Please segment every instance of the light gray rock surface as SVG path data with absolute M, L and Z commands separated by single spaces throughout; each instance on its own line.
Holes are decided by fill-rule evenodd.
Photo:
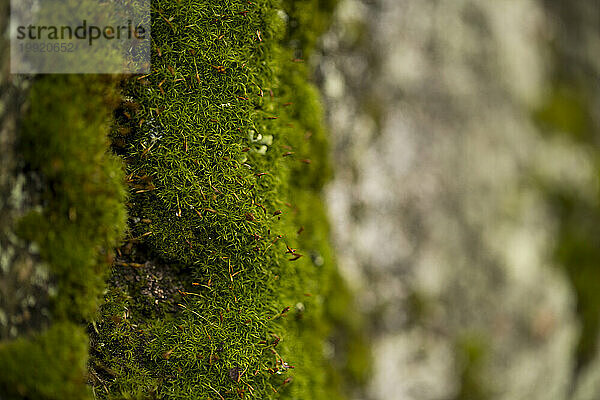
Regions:
M 323 40 L 323 55 L 317 63 L 332 133 L 336 175 L 327 192 L 340 268 L 358 294 L 360 303 L 370 318 L 375 361 L 373 375 L 364 398 L 375 399 L 439 400 L 459 398 L 466 370 L 483 390 L 481 398 L 510 400 L 567 399 L 573 394 L 575 351 L 579 331 L 573 289 L 552 259 L 556 224 L 535 179 L 567 185 L 593 202 L 598 189 L 593 157 L 585 146 L 543 134 L 531 119 L 531 111 L 541 102 L 549 86 L 551 57 L 549 43 L 559 34 L 557 22 L 549 17 L 544 4 L 535 0 L 343 0 L 336 13 L 334 25 Z M 600 368 L 593 365 L 583 375 L 575 399 L 600 399 Z M 472 350 L 481 355 L 476 361 L 465 361 Z M 599 43 L 591 34 L 584 51 Z M 588 28 L 597 27 L 597 20 L 587 20 Z

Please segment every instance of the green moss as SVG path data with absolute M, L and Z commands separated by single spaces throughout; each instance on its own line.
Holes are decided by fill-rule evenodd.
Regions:
M 114 83 L 108 78 L 84 78 L 77 76 L 49 77 L 37 81 L 32 89 L 30 111 L 23 123 L 22 148 L 29 167 L 41 175 L 44 186 L 43 198 L 45 205 L 40 212 L 34 210 L 20 221 L 19 231 L 23 237 L 37 243 L 42 257 L 50 266 L 58 285 L 60 294 L 54 299 L 54 317 L 75 320 L 90 319 L 97 309 L 113 247 L 123 231 L 125 216 L 123 205 L 124 197 L 122 169 L 117 159 L 107 153 L 107 136 L 110 113 L 114 105 Z
M 600 230 L 597 222 L 600 218 L 600 208 L 598 204 L 594 204 L 580 198 L 571 191 L 561 187 L 545 187 L 548 201 L 558 218 L 558 238 L 554 251 L 555 259 L 564 270 L 577 296 L 577 313 L 581 322 L 581 332 L 576 354 L 578 368 L 584 366 L 594 357 L 598 344 L 598 331 L 600 327 L 600 315 L 598 311 L 600 304 L 600 294 L 597 289 L 597 283 L 600 279 L 600 250 L 597 245 L 597 239 L 600 235 Z
M 0 365 L 2 365 L 2 374 L 0 374 L 0 392 L 5 400 L 22 399 L 38 400 L 47 399 L 71 399 L 76 400 L 89 398 L 89 389 L 86 385 L 86 378 L 88 347 L 88 340 L 84 327 L 66 322 L 58 322 L 46 331 L 29 338 L 22 338 L 10 343 L 0 343 Z
M 29 109 L 21 125 L 20 148 L 26 163 L 25 168 L 40 177 L 42 204 L 41 208 L 26 215 L 17 223 L 20 236 L 37 244 L 42 261 L 48 265 L 57 289 L 51 296 L 52 328 L 34 336 L 0 344 L 0 388 L 14 398 L 49 399 L 84 398 L 89 391 L 85 385 L 88 340 L 85 335 L 85 322 L 94 316 L 99 304 L 112 251 L 125 225 L 123 174 L 121 163 L 108 153 L 107 133 L 115 97 L 115 82 L 112 78 L 87 76 L 45 76 L 35 81 L 30 93 Z
M 577 299 L 577 312 L 581 325 L 581 332 L 576 351 L 576 369 L 580 370 L 593 358 L 598 346 L 598 333 L 600 326 L 600 295 L 595 285 L 600 279 L 600 251 L 595 243 L 600 233 L 597 222 L 600 218 L 600 203 L 583 199 L 568 186 L 563 186 L 541 182 L 540 186 L 558 221 L 558 234 L 554 251 L 554 258 L 566 273 Z M 544 132 L 551 134 L 560 134 L 567 138 L 584 146 L 589 146 L 590 153 L 597 161 L 600 157 L 595 149 L 597 138 L 598 125 L 594 118 L 594 104 L 589 91 L 584 85 L 585 78 L 574 72 L 570 60 L 568 67 L 560 65 L 562 54 L 557 50 L 556 67 L 557 71 L 553 88 L 538 110 L 533 112 L 533 119 Z
M 563 82 L 556 85 L 540 107 L 534 113 L 534 119 L 544 130 L 552 132 L 558 132 L 572 136 L 575 140 L 589 141 L 593 136 L 593 120 L 588 107 L 589 100 L 584 90 L 579 89 L 576 85 Z
M 288 30 L 286 38 L 289 46 L 294 49 L 296 58 L 309 57 L 316 46 L 319 37 L 328 27 L 330 23 L 332 14 L 339 0 L 283 0 L 282 5 L 289 19 L 288 24 Z
M 89 328 L 93 338 L 90 378 L 94 397 L 115 399 L 182 398 L 340 398 L 344 379 L 339 369 L 359 375 L 366 351 L 360 346 L 348 356 L 353 367 L 331 365 L 324 353 L 324 341 L 335 325 L 348 330 L 347 342 L 354 343 L 360 329 L 345 316 L 350 303 L 347 290 L 338 284 L 320 190 L 329 175 L 327 144 L 316 90 L 307 84 L 309 71 L 298 59 L 298 50 L 314 46 L 316 32 L 323 28 L 332 3 L 319 18 L 309 19 L 306 12 L 320 12 L 316 2 L 289 3 L 288 15 L 296 22 L 287 33 L 276 2 L 158 1 L 153 3 L 154 66 L 151 75 L 132 78 L 123 88 L 125 99 L 112 134 L 114 150 L 126 159 L 131 195 L 129 206 L 131 236 L 120 249 L 100 317 Z M 113 78 L 91 76 L 47 76 L 37 80 L 31 92 L 30 111 L 23 122 L 22 148 L 28 167 L 42 178 L 44 207 L 25 216 L 19 223 L 19 235 L 37 244 L 59 290 L 52 296 L 52 327 L 35 335 L 0 344 L 0 390 L 9 398 L 54 399 L 86 398 L 91 392 L 84 387 L 87 339 L 80 324 L 94 316 L 112 249 L 124 225 L 122 174 L 118 161 L 106 153 L 106 126 L 114 103 Z
M 132 237 L 120 252 L 93 341 L 95 385 L 98 398 L 183 398 L 187 399 L 228 398 L 339 398 L 336 373 L 324 355 L 324 342 L 332 328 L 328 306 L 336 291 L 334 260 L 328 242 L 329 233 L 320 191 L 329 173 L 326 141 L 316 89 L 307 84 L 308 70 L 294 58 L 294 49 L 282 45 L 286 37 L 276 1 L 184 1 L 157 1 L 153 3 L 153 68 L 151 74 L 130 80 L 124 88 L 125 98 L 113 134 L 115 150 L 127 160 L 127 175 L 131 186 L 130 221 Z M 132 268 L 152 273 L 149 268 L 163 270 L 151 285 Z M 148 292 L 155 293 L 156 307 L 148 306 Z
M 456 356 L 460 370 L 460 390 L 456 397 L 457 400 L 480 400 L 492 398 L 492 394 L 481 376 L 482 365 L 485 361 L 489 346 L 481 335 L 475 334 L 467 334 L 457 340 L 455 347 L 456 351 Z

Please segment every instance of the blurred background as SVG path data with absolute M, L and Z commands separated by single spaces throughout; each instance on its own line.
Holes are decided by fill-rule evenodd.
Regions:
M 600 172 L 600 3 L 596 0 L 341 0 L 315 63 L 326 104 L 328 124 L 331 128 L 336 175 L 326 192 L 339 264 L 344 277 L 357 292 L 360 308 L 366 313 L 373 350 L 373 367 L 366 389 L 356 392 L 355 398 L 423 400 L 504 399 L 600 399 L 600 360 L 598 346 L 600 307 L 600 209 L 598 183 Z

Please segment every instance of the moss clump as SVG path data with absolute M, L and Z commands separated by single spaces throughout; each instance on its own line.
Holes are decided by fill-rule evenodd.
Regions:
M 589 105 L 590 101 L 589 96 L 585 91 L 578 88 L 573 83 L 569 84 L 565 82 L 556 85 L 550 92 L 548 96 L 543 103 L 533 114 L 534 119 L 541 127 L 550 133 L 554 132 L 569 135 L 572 139 L 585 142 L 593 139 L 594 132 L 593 123 L 593 118 L 590 114 Z
M 484 337 L 478 334 L 467 334 L 458 339 L 455 346 L 457 359 L 461 368 L 460 375 L 460 389 L 455 398 L 458 400 L 481 400 L 493 398 L 493 394 L 488 388 L 482 375 L 482 368 L 489 350 L 489 345 Z
M 4 399 L 84 399 L 89 398 L 89 391 L 86 385 L 86 375 L 88 352 L 88 340 L 84 327 L 66 322 L 58 322 L 46 331 L 32 338 L 21 338 L 8 344 L 0 343 L 0 362 L 2 366 L 2 378 L 0 382 L 0 389 Z
M 557 237 L 554 249 L 554 259 L 565 272 L 576 295 L 578 317 L 581 323 L 581 332 L 576 351 L 576 371 L 580 370 L 588 364 L 597 352 L 600 323 L 600 295 L 595 284 L 600 278 L 600 250 L 596 244 L 600 233 L 597 222 L 600 218 L 600 203 L 585 199 L 568 185 L 559 185 L 541 182 L 541 188 L 552 211 L 557 218 Z M 574 142 L 589 148 L 597 166 L 600 155 L 595 149 L 597 141 L 598 124 L 596 120 L 593 97 L 580 75 L 571 70 L 572 66 L 570 60 L 567 67 L 561 65 L 565 56 L 559 51 L 556 55 L 556 69 L 553 87 L 538 109 L 532 113 L 533 120 L 549 135 L 561 135 Z
M 286 41 L 288 46 L 294 49 L 294 55 L 298 58 L 309 57 L 313 51 L 321 34 L 327 29 L 330 23 L 332 14 L 339 0 L 304 0 L 300 1 L 290 0 L 283 0 L 282 5 L 288 18 Z
M 115 150 L 127 160 L 127 176 L 131 186 L 130 221 L 132 236 L 120 250 L 110 288 L 93 336 L 95 388 L 99 398 L 183 398 L 188 399 L 279 398 L 340 398 L 334 371 L 324 357 L 324 341 L 332 328 L 327 319 L 329 296 L 336 295 L 334 261 L 328 243 L 328 232 L 320 191 L 328 175 L 327 150 L 316 90 L 307 84 L 308 69 L 294 56 L 294 48 L 283 46 L 289 38 L 275 1 L 154 1 L 153 6 L 153 66 L 151 74 L 132 79 L 124 87 L 125 97 L 113 135 Z M 163 271 L 150 281 L 140 276 L 157 268 Z M 157 292 L 155 307 L 148 303 L 148 293 Z
M 107 133 L 115 97 L 115 82 L 112 78 L 89 76 L 47 76 L 36 80 L 30 92 L 29 107 L 21 126 L 21 151 L 26 162 L 25 169 L 40 177 L 41 209 L 30 212 L 19 221 L 17 230 L 22 237 L 36 244 L 42 261 L 48 265 L 56 290 L 52 293 L 50 310 L 53 327 L 30 337 L 0 344 L 0 389 L 2 394 L 14 398 L 21 396 L 30 399 L 82 399 L 89 390 L 85 387 L 88 339 L 85 334 L 85 322 L 93 317 L 99 304 L 112 251 L 125 225 L 123 172 L 120 162 L 108 153 Z
M 37 81 L 31 91 L 30 112 L 23 122 L 22 148 L 29 167 L 41 175 L 44 188 L 42 210 L 32 212 L 22 219 L 19 229 L 23 237 L 39 244 L 42 258 L 49 264 L 57 282 L 60 294 L 54 299 L 54 317 L 75 320 L 90 319 L 97 309 L 100 295 L 103 289 L 107 266 L 112 256 L 112 249 L 123 231 L 125 221 L 123 175 L 119 160 L 107 153 L 108 143 L 107 135 L 111 111 L 115 105 L 115 82 L 108 78 L 83 78 L 79 76 L 49 77 Z
M 597 289 L 597 283 L 600 279 L 600 250 L 597 245 L 597 239 L 600 235 L 600 229 L 597 222 L 600 218 L 600 205 L 581 198 L 567 188 L 546 186 L 545 189 L 548 202 L 557 216 L 558 222 L 558 236 L 554 250 L 554 258 L 564 270 L 574 290 L 577 300 L 577 313 L 581 323 L 581 331 L 576 351 L 577 369 L 581 369 L 591 361 L 597 350 L 598 344 L 598 332 L 600 328 L 600 315 L 598 311 L 600 304 L 600 294 Z

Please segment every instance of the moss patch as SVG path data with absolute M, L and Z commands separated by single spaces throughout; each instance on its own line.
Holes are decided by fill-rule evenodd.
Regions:
M 600 294 L 597 289 L 597 283 L 600 279 L 600 250 L 597 245 L 600 232 L 597 222 L 600 218 L 600 203 L 584 199 L 567 185 L 558 186 L 542 182 L 540 186 L 546 196 L 547 201 L 558 220 L 558 234 L 554 251 L 554 257 L 558 264 L 564 269 L 577 298 L 577 312 L 581 325 L 581 332 L 576 351 L 576 371 L 580 370 L 590 362 L 597 352 L 598 346 L 598 333 L 600 326 Z M 584 79 L 572 70 L 571 60 L 568 61 L 568 66 L 562 65 L 564 54 L 557 52 L 555 80 L 553 89 L 538 110 L 534 111 L 533 118 L 547 134 L 560 134 L 581 145 L 588 146 L 595 161 L 597 171 L 600 175 L 600 154 L 595 149 L 598 139 L 598 124 L 593 96 L 585 84 Z
M 89 398 L 88 388 L 86 384 L 86 369 L 88 354 L 88 340 L 83 327 L 66 322 L 58 322 L 46 331 L 31 338 L 21 338 L 9 344 L 0 344 L 0 363 L 2 367 L 2 378 L 0 382 L 0 390 L 4 399 L 71 399 L 75 400 Z
M 153 68 L 151 74 L 129 80 L 124 87 L 124 99 L 112 137 L 115 151 L 126 159 L 131 198 L 129 202 L 131 238 L 120 248 L 102 314 L 92 330 L 94 390 L 99 398 L 115 399 L 178 398 L 192 399 L 275 398 L 340 398 L 339 380 L 324 354 L 324 341 L 331 331 L 330 315 L 347 315 L 348 302 L 338 303 L 344 310 L 328 307 L 339 287 L 328 239 L 328 230 L 320 191 L 329 174 L 326 137 L 321 122 L 321 111 L 316 90 L 308 84 L 308 69 L 295 52 L 305 45 L 285 46 L 298 31 L 288 31 L 277 1 L 153 1 Z M 316 11 L 318 2 L 305 2 Z
M 124 227 L 125 222 L 123 176 L 121 163 L 108 153 L 107 134 L 115 96 L 115 82 L 111 78 L 86 76 L 46 76 L 35 81 L 30 93 L 29 108 L 21 126 L 21 150 L 26 161 L 26 168 L 41 177 L 41 207 L 29 213 L 19 221 L 17 229 L 21 237 L 34 243 L 39 249 L 40 257 L 48 266 L 56 287 L 50 298 L 51 327 L 30 337 L 0 344 L 0 363 L 3 367 L 0 376 L 0 388 L 9 398 L 48 399 L 84 398 L 89 389 L 85 386 L 88 339 L 85 333 L 85 322 L 93 317 L 99 304 L 112 251 Z

